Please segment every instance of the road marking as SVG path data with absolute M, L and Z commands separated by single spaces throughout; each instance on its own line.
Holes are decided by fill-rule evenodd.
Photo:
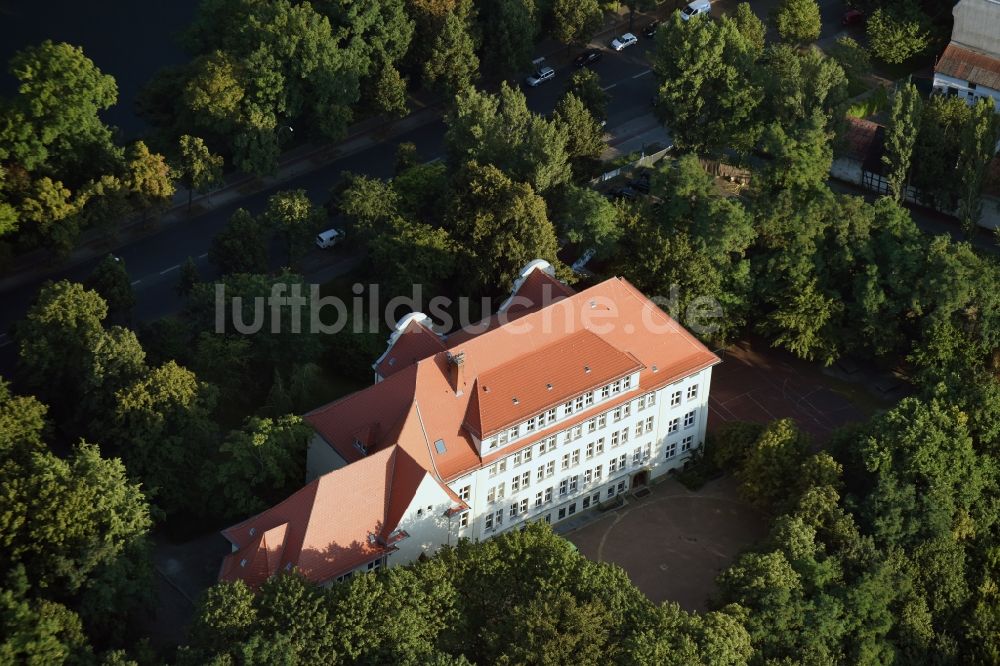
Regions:
M 133 281 L 132 280 L 131 285 L 133 287 L 141 283 L 143 281 L 140 279 L 137 280 Z
M 618 84 L 619 83 L 615 83 L 608 86 L 602 88 L 602 90 L 606 91 L 615 88 Z
M 443 156 L 439 156 L 434 158 L 423 163 L 423 165 L 427 165 L 434 164 L 443 160 Z
M 160 272 L 160 275 L 164 275 L 180 268 L 179 264 L 168 268 Z
M 198 259 L 202 259 L 207 257 L 208 255 L 208 253 L 204 253 L 200 255 L 199 254 Z
M 644 71 L 632 76 L 631 78 L 633 79 L 637 79 L 648 74 L 652 72 L 651 68 Z

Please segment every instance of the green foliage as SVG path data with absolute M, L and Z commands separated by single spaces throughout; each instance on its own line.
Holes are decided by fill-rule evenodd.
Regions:
M 985 178 L 991 162 L 997 152 L 997 146 L 1000 139 L 1000 119 L 997 118 L 995 106 L 992 99 L 982 98 L 973 107 L 969 120 L 963 128 L 960 138 L 959 160 L 956 169 L 956 179 L 959 184 L 959 203 L 958 208 L 959 218 L 967 234 L 971 234 L 977 226 L 982 215 L 982 191 Z
M 241 429 L 230 432 L 220 447 L 221 458 L 216 465 L 206 471 L 205 486 L 214 489 L 213 493 L 223 499 L 222 510 L 229 518 L 238 518 L 258 512 L 279 501 L 297 488 L 305 474 L 304 463 L 307 444 L 312 431 L 298 416 L 288 415 L 273 420 L 268 418 L 249 418 Z
M 470 24 L 473 7 L 471 1 L 457 3 L 453 10 L 447 12 L 439 31 L 434 33 L 433 48 L 424 63 L 423 75 L 426 82 L 444 96 L 446 100 L 453 100 L 459 92 L 473 85 L 478 77 L 479 59 L 475 52 L 475 42 L 470 33 Z
M 186 296 L 191 293 L 195 285 L 201 282 L 201 275 L 196 263 L 192 257 L 190 257 L 180 266 L 180 275 L 175 290 L 181 296 Z
M 571 75 L 566 90 L 566 95 L 573 95 L 582 102 L 597 120 L 607 120 L 607 105 L 610 100 L 610 94 L 602 89 L 599 75 L 589 68 L 584 68 L 576 71 Z
M 326 212 L 323 208 L 312 203 L 303 189 L 291 191 L 285 191 L 272 195 L 268 200 L 268 206 L 262 216 L 278 234 L 284 237 L 287 250 L 288 265 L 292 265 L 300 259 L 310 247 L 316 234 L 323 230 L 326 219 Z
M 860 92 L 859 88 L 863 87 L 865 81 L 871 72 L 871 63 L 868 51 L 849 36 L 841 36 L 828 50 L 829 54 L 843 69 L 852 87 L 852 92 Z
M 387 295 L 409 295 L 413 285 L 421 285 L 424 294 L 440 294 L 457 270 L 461 249 L 446 229 L 438 228 L 419 222 L 412 222 L 399 217 L 386 233 L 373 238 L 369 247 L 372 266 L 376 274 L 382 278 L 381 284 Z
M 570 177 L 569 155 L 567 148 L 568 138 L 562 125 L 545 119 L 528 110 L 524 93 L 502 82 L 499 94 L 493 95 L 470 89 L 459 95 L 455 108 L 446 118 L 448 128 L 445 138 L 449 168 L 453 173 L 469 161 L 475 161 L 482 165 L 493 165 L 514 181 L 529 184 L 536 193 L 543 194 L 553 187 L 568 181 Z
M 805 458 L 808 443 L 805 435 L 801 433 L 792 421 L 783 418 L 768 425 L 745 454 L 736 475 L 740 483 L 740 494 L 753 505 L 763 510 L 772 511 L 783 506 L 788 500 L 796 478 L 796 473 Z
M 819 38 L 821 27 L 820 9 L 816 0 L 783 0 L 776 8 L 772 17 L 772 22 L 782 39 L 789 42 L 801 44 L 814 41 Z
M 484 70 L 494 76 L 504 77 L 516 71 L 525 69 L 530 62 L 539 25 L 537 20 L 535 0 L 497 0 L 493 2 L 479 4 L 479 21 L 484 28 L 480 50 Z
M 890 123 L 886 131 L 885 142 L 886 154 L 881 158 L 888 168 L 886 176 L 890 195 L 897 201 L 902 200 L 906 189 L 911 160 L 918 130 L 921 122 L 922 102 L 919 92 L 913 84 L 906 84 L 903 88 L 899 89 L 893 97 L 892 114 Z
M 592 247 L 600 253 L 606 255 L 620 238 L 623 232 L 620 222 L 622 215 L 619 209 L 599 193 L 591 189 L 574 185 L 564 185 L 557 192 L 551 210 L 551 217 L 560 237 L 585 248 Z
M 128 150 L 126 163 L 127 173 L 125 180 L 126 185 L 137 202 L 136 207 L 140 209 L 160 209 L 168 206 L 175 191 L 175 187 L 172 178 L 172 171 L 162 155 L 151 153 L 143 141 L 136 141 Z M 114 219 L 113 223 L 117 224 L 120 220 Z
M 16 664 L 86 663 L 92 654 L 79 617 L 63 605 L 43 599 L 26 597 L 28 585 L 23 569 L 14 569 L 7 573 L 8 578 L 0 593 L 0 663 Z
M 213 238 L 209 253 L 209 259 L 225 275 L 237 273 L 265 273 L 269 267 L 268 256 L 268 245 L 269 235 L 264 224 L 241 207 L 233 213 L 224 229 Z
M 965 101 L 956 97 L 934 95 L 924 105 L 921 125 L 914 149 L 911 183 L 920 193 L 921 203 L 945 210 L 952 210 L 957 207 L 960 182 L 954 175 L 954 169 L 958 162 L 962 133 L 971 121 L 972 110 Z
M 739 2 L 733 15 L 733 19 L 739 32 L 754 53 L 758 55 L 762 54 L 765 46 L 766 27 L 754 12 L 749 2 Z
M 606 146 L 603 136 L 603 128 L 584 103 L 571 93 L 567 93 L 556 105 L 554 116 L 555 122 L 561 125 L 567 139 L 566 150 L 578 177 L 589 175 L 593 170 Z
M 553 36 L 559 41 L 566 44 L 577 42 L 586 42 L 595 31 L 601 27 L 603 20 L 603 15 L 597 0 L 553 0 L 552 7 L 552 24 Z
M 135 296 L 132 288 L 131 280 L 123 261 L 120 257 L 109 254 L 97 265 L 87 280 L 87 287 L 97 292 L 105 301 L 111 313 L 128 313 L 135 304 Z
M 374 100 L 376 108 L 381 112 L 394 117 L 403 117 L 408 113 L 406 81 L 395 67 L 387 64 L 381 71 L 375 83 Z
M 182 135 L 179 140 L 179 156 L 177 164 L 177 170 L 183 182 L 189 191 L 189 208 L 191 200 L 190 192 L 206 193 L 223 182 L 223 167 L 224 161 L 221 155 L 212 154 L 201 137 Z
M 914 0 L 904 0 L 900 2 L 888 4 L 879 7 L 867 18 L 866 27 L 870 48 L 873 55 L 886 63 L 899 64 L 927 49 L 932 41 L 927 17 Z

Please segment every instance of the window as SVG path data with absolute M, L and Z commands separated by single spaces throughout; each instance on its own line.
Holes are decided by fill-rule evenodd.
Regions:
M 610 487 L 607 491 L 607 497 L 610 498 L 614 496 L 615 495 L 615 491 L 614 487 Z
M 593 471 L 589 469 L 584 471 L 584 484 L 587 485 L 591 483 L 593 479 L 592 477 L 593 473 Z
M 498 464 L 495 463 L 488 468 L 489 476 L 492 477 L 496 475 L 497 473 L 498 468 Z
M 574 401 L 574 409 L 578 411 L 584 408 L 584 396 L 578 396 Z
M 693 440 L 693 436 L 688 436 L 683 439 L 681 445 L 681 452 L 685 452 L 691 449 Z
M 497 442 L 499 446 L 504 446 L 507 442 L 508 437 L 507 432 L 502 432 L 497 435 Z
M 503 499 L 505 494 L 505 482 L 501 482 L 497 487 L 497 499 Z
M 530 483 L 530 472 L 524 472 L 521 476 L 521 488 L 525 488 L 529 487 Z
M 460 517 L 460 527 L 464 528 L 468 526 L 469 522 L 469 518 L 470 512 L 466 511 L 466 512 L 462 513 Z
M 684 415 L 684 426 L 685 428 L 693 426 L 695 422 L 695 411 L 691 411 Z
M 367 563 L 367 571 L 371 571 L 379 569 L 381 566 L 381 559 Z
M 544 519 L 545 523 L 550 524 L 551 524 L 551 514 L 546 514 L 544 517 Z
M 487 439 L 488 449 L 493 449 L 497 447 L 497 438 L 495 437 L 488 440 Z
M 533 432 L 536 428 L 536 419 L 537 418 L 533 417 L 528 419 L 525 425 L 526 432 Z
M 599 465 L 594 468 L 594 481 L 597 482 L 601 481 L 602 475 L 603 465 Z
M 499 508 L 494 515 L 495 521 L 494 521 L 497 527 L 503 524 L 503 510 Z
M 623 416 L 626 417 L 630 416 L 631 412 L 631 402 L 627 402 L 622 406 L 623 412 Z
M 539 456 L 543 455 L 546 451 L 546 443 L 544 440 L 538 444 L 538 454 Z
M 516 467 L 520 465 L 522 460 L 522 456 L 521 452 L 513 454 L 512 461 L 512 466 Z
M 548 423 L 553 423 L 556 419 L 556 409 L 552 407 L 546 414 Z
M 542 481 L 545 477 L 545 465 L 540 465 L 537 469 L 537 473 L 536 477 L 537 481 Z
M 561 469 L 564 470 L 568 469 L 570 465 L 570 453 L 567 453 L 562 456 L 562 460 Z
M 586 452 L 585 454 L 587 459 L 593 458 L 594 454 L 595 446 L 594 442 L 589 442 L 586 447 Z
M 555 470 L 555 461 L 551 461 L 546 464 L 546 477 L 550 477 L 554 474 Z
M 558 519 L 564 519 L 566 515 L 566 511 L 565 506 L 564 508 L 560 508 L 558 512 Z
M 623 454 L 619 457 L 618 462 L 618 466 L 620 470 L 621 470 L 625 469 L 627 460 L 627 454 Z
M 509 516 L 514 519 L 518 514 L 518 503 L 516 502 L 509 506 Z
M 495 486 L 489 488 L 487 496 L 487 502 L 492 503 L 496 500 L 496 490 Z
M 674 433 L 678 431 L 679 427 L 679 423 L 680 419 L 677 417 L 669 420 L 667 430 L 668 434 Z
M 578 465 L 580 461 L 580 450 L 578 449 L 573 451 L 571 461 L 571 465 L 574 466 Z
M 618 406 L 613 412 L 613 420 L 617 422 L 621 420 L 623 410 L 621 406 Z
M 507 467 L 507 463 L 506 459 L 504 459 L 499 461 L 498 466 L 498 472 L 501 473 L 505 472 Z
M 531 461 L 533 456 L 533 448 L 527 448 L 522 452 L 522 456 L 523 462 L 527 463 Z
M 626 482 L 622 481 L 617 484 L 617 488 L 616 488 L 618 493 L 622 493 L 625 492 L 625 483 Z
M 528 510 L 528 500 L 529 499 L 525 498 L 520 501 L 519 509 L 520 513 L 525 514 Z
M 595 393 L 592 391 L 587 393 L 584 397 L 584 402 L 586 406 L 593 405 L 595 400 Z
M 589 508 L 591 503 L 591 499 L 588 495 L 588 497 L 584 497 L 582 501 L 582 508 L 585 509 Z
M 617 459 L 611 459 L 608 464 L 609 468 L 609 474 L 612 474 L 617 471 L 618 467 L 617 466 Z
M 631 381 L 632 379 L 631 374 L 630 376 L 624 377 L 622 380 L 622 386 L 623 390 L 627 390 L 631 388 Z
M 671 396 L 670 406 L 673 407 L 679 405 L 681 401 L 681 391 L 674 391 Z
M 564 415 L 568 415 L 573 413 L 574 409 L 574 404 L 572 400 L 566 403 L 565 403 L 563 407 Z
M 460 489 L 459 494 L 460 498 L 464 501 L 469 501 L 471 494 L 471 486 L 467 485 Z
M 597 428 L 597 419 L 590 419 L 587 423 L 587 432 L 590 433 L 595 432 Z
M 698 386 L 699 385 L 695 384 L 688 387 L 687 392 L 687 400 L 691 400 L 696 398 L 698 394 Z
M 557 444 L 555 435 L 549 437 L 546 441 L 547 449 L 548 452 L 551 452 L 555 450 Z
M 622 388 L 622 380 L 616 380 L 612 385 L 612 393 L 616 394 L 621 392 Z
M 653 430 L 654 416 L 648 416 L 645 421 L 645 433 L 651 433 Z
M 641 463 L 642 457 L 642 447 L 638 447 L 633 451 L 633 456 L 632 465 L 637 465 Z
M 644 461 L 648 460 L 651 456 L 652 445 L 651 443 L 647 443 L 644 448 L 643 457 Z
M 571 429 L 572 437 L 573 441 L 580 439 L 583 434 L 583 428 L 582 424 L 576 426 Z
M 576 503 L 574 502 L 568 506 L 568 513 L 569 515 L 573 515 L 576 511 Z
M 677 446 L 676 441 L 672 443 L 668 443 L 665 447 L 665 458 L 668 459 L 672 458 L 676 455 L 677 451 Z
M 608 398 L 610 394 L 610 386 L 604 386 L 601 390 L 601 398 L 604 399 Z
M 645 395 L 638 397 L 637 404 L 637 411 L 640 411 L 644 409 L 646 405 L 645 400 Z
M 520 425 L 511 428 L 508 433 L 509 437 L 509 441 L 514 441 L 520 437 Z
M 643 423 L 644 422 L 640 421 L 636 423 L 635 430 L 635 435 L 636 437 L 640 437 L 643 433 Z
M 596 454 L 599 455 L 603 454 L 605 447 L 605 438 L 598 438 L 596 445 Z
M 545 490 L 544 501 L 547 503 L 552 501 L 553 491 L 553 487 L 550 487 Z
M 535 496 L 535 503 L 534 505 L 536 508 L 541 506 L 543 502 L 543 493 L 542 491 L 538 491 Z
M 620 431 L 614 431 L 611 436 L 611 447 L 613 448 L 619 445 L 620 439 Z
M 651 392 L 645 397 L 647 398 L 646 403 L 647 406 L 651 406 L 655 404 L 656 400 L 656 392 Z
M 560 481 L 559 488 L 559 493 L 560 497 L 565 496 L 568 492 L 568 488 L 569 480 L 564 478 Z
M 607 415 L 605 414 L 601 414 L 603 415 L 598 416 L 597 423 L 598 428 L 604 428 L 606 425 Z
M 600 500 L 600 492 L 598 491 L 593 494 L 591 498 L 594 505 L 598 504 Z
M 493 517 L 492 513 L 488 514 L 485 518 L 485 529 L 489 530 L 492 529 L 493 525 Z
M 629 428 L 625 428 L 621 430 L 621 439 L 622 443 L 627 442 L 629 438 Z
M 511 481 L 511 493 L 513 494 L 517 492 L 520 488 L 520 476 L 515 475 Z
M 572 493 L 577 491 L 578 485 L 579 475 L 575 475 L 571 477 L 570 476 L 569 491 Z

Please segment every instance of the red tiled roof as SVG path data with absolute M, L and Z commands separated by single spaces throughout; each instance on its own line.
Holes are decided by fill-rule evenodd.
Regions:
M 466 422 L 474 428 L 476 433 L 486 437 L 504 428 L 521 422 L 551 407 L 558 405 L 597 386 L 605 384 L 641 368 L 641 364 L 632 356 L 615 348 L 590 331 L 583 329 L 570 334 L 540 349 L 526 354 L 511 362 L 479 374 L 476 386 L 476 411 L 470 410 L 471 419 Z
M 878 123 L 854 117 L 848 116 L 846 120 L 846 125 L 843 137 L 843 148 L 841 152 L 846 156 L 860 162 L 864 162 L 874 141 L 879 128 Z
M 1000 59 L 950 43 L 935 65 L 935 72 L 996 90 L 1000 90 Z
M 241 579 L 256 588 L 270 576 L 293 564 L 310 580 L 323 582 L 368 562 L 391 549 L 390 538 L 421 482 L 428 472 L 401 448 L 393 446 L 374 453 L 350 465 L 319 477 L 279 504 L 222 532 L 238 549 L 224 559 L 220 580 Z M 382 540 L 372 541 L 372 534 Z
M 410 320 L 404 329 L 375 368 L 381 377 L 385 378 L 406 367 L 437 352 L 444 350 L 445 346 L 438 335 L 416 320 Z

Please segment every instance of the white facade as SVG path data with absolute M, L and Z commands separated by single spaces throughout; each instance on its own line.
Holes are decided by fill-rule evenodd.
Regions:
M 456 536 L 477 540 L 490 537 L 531 520 L 544 520 L 553 524 L 597 505 L 631 489 L 634 481 L 645 472 L 645 483 L 680 467 L 705 440 L 711 372 L 709 367 L 682 380 L 652 392 L 635 388 L 600 402 L 564 421 L 572 426 L 533 441 L 525 448 L 525 435 L 508 446 L 512 453 L 449 483 L 449 487 L 469 504 L 470 510 L 456 520 Z M 635 373 L 632 386 L 636 386 L 639 375 Z
M 982 97 L 991 98 L 997 111 L 1000 112 L 1000 91 L 980 85 L 977 85 L 965 80 L 960 80 L 945 74 L 935 72 L 933 82 L 934 89 L 941 94 L 958 96 L 970 104 L 976 103 Z

